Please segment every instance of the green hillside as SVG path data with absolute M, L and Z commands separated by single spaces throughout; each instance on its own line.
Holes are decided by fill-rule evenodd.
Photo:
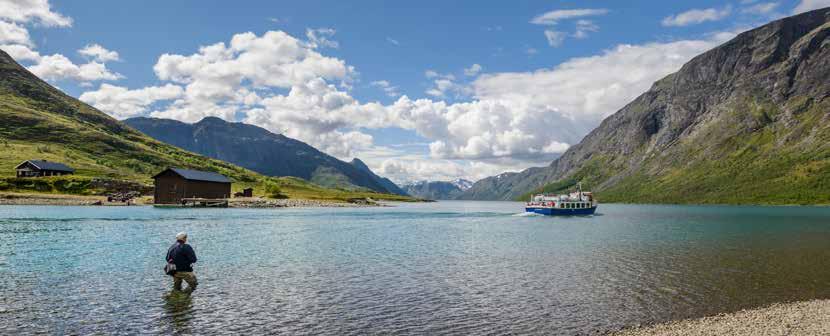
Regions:
M 522 199 L 533 193 L 571 191 L 578 182 L 596 193 L 602 202 L 729 204 L 830 204 L 830 9 L 825 8 L 776 21 L 741 34 L 732 40 L 693 59 L 676 72 L 655 83 L 651 89 L 605 120 L 579 143 L 573 146 L 549 166 L 484 180 L 468 191 L 468 195 L 480 195 L 505 199 Z
M 152 183 L 151 176 L 167 167 L 178 167 L 214 171 L 234 179 L 234 189 L 240 189 L 245 186 L 257 186 L 256 190 L 261 193 L 267 183 L 279 186 L 286 196 L 336 200 L 358 197 L 404 200 L 409 198 L 375 193 L 356 193 L 340 190 L 323 188 L 302 180 L 289 178 L 269 178 L 232 164 L 198 155 L 155 140 L 133 129 L 86 104 L 61 92 L 35 76 L 18 64 L 6 52 L 0 51 L 0 177 L 6 176 L 0 184 L 0 190 L 85 193 L 99 193 L 104 191 L 87 187 L 93 178 L 130 181 L 145 184 Z M 14 166 L 27 159 L 42 159 L 66 163 L 77 170 L 74 177 L 47 178 L 38 181 L 15 179 Z M 69 182 L 75 187 L 64 188 Z

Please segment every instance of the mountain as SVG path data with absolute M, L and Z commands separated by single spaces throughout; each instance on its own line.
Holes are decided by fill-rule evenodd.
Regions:
M 350 163 L 354 167 L 369 174 L 372 180 L 384 187 L 388 192 L 399 195 L 408 195 L 407 193 L 393 182 L 387 178 L 382 177 L 375 174 L 365 163 L 355 157 Z
M 456 179 L 456 180 L 449 182 L 451 183 L 461 190 L 464 191 L 472 187 L 473 183 L 473 182 L 470 181 L 465 179 Z
M 324 153 L 305 143 L 249 124 L 228 122 L 216 117 L 208 117 L 194 124 L 190 124 L 174 120 L 139 117 L 125 120 L 126 124 L 160 141 L 213 158 L 233 163 L 268 176 L 292 176 L 302 178 L 327 187 L 347 189 L 356 189 L 365 188 L 376 192 L 401 194 L 401 190 L 390 181 L 380 178 L 360 162 L 361 166 L 344 162 Z
M 224 174 L 238 181 L 257 181 L 262 177 L 253 172 L 228 163 L 203 157 L 157 141 L 135 130 L 88 105 L 63 93 L 34 75 L 14 61 L 6 52 L 0 50 L 0 149 L 0 175 L 14 176 L 13 167 L 27 159 L 44 159 L 66 163 L 76 169 L 76 175 L 115 178 L 147 182 L 153 174 L 169 166 L 210 170 Z
M 605 120 L 579 143 L 571 148 L 549 166 L 491 177 L 478 182 L 459 197 L 469 199 L 519 199 L 531 192 L 555 192 L 570 189 L 578 182 L 598 193 L 600 199 L 607 202 L 771 204 L 830 204 L 830 47 L 830 9 L 825 8 L 776 21 L 740 34 L 732 40 L 692 59 L 677 72 L 657 81 L 651 89 Z
M 472 186 L 472 182 L 463 179 L 459 179 L 454 181 L 424 181 L 408 184 L 403 187 L 407 194 L 418 198 L 436 200 L 451 200 L 456 198 Z
M 328 189 L 294 177 L 270 178 L 233 164 L 199 155 L 156 140 L 64 93 L 42 80 L 17 63 L 5 52 L 0 49 L 0 190 L 93 194 L 108 193 L 107 188 L 143 188 L 152 181 L 151 176 L 170 166 L 218 172 L 232 178 L 234 191 L 253 186 L 259 195 L 267 188 L 278 187 L 287 197 L 342 201 L 368 197 L 376 199 L 410 200 L 406 197 L 385 194 Z M 24 160 L 39 159 L 64 163 L 75 169 L 75 175 L 32 179 L 16 179 L 14 167 Z

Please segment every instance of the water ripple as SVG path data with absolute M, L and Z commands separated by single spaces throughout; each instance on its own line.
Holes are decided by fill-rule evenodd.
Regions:
M 450 202 L 374 209 L 186 209 L 176 211 L 139 207 L 112 209 L 76 207 L 0 207 L 0 334 L 330 334 L 334 335 L 413 334 L 448 335 L 558 334 L 573 335 L 612 330 L 631 325 L 730 311 L 780 301 L 830 297 L 829 210 L 811 207 L 795 214 L 792 208 L 602 206 L 603 216 L 560 218 L 519 215 L 520 203 Z M 179 231 L 188 231 L 200 260 L 196 267 L 200 288 L 192 295 L 170 292 L 170 279 L 161 273 L 161 261 L 172 236 Z

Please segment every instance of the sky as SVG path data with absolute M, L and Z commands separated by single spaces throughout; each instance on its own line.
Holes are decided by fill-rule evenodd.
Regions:
M 730 39 L 741 32 L 785 16 L 830 6 L 830 0 L 638 1 L 338 1 L 114 1 L 0 0 L 0 48 L 34 73 L 69 94 L 118 119 L 144 116 L 196 122 L 208 116 L 252 124 L 308 143 L 345 161 L 358 156 L 377 173 L 400 183 L 427 180 L 479 179 L 505 172 L 546 165 L 585 136 L 604 119 L 647 90 L 653 82 L 679 69 L 689 59 Z

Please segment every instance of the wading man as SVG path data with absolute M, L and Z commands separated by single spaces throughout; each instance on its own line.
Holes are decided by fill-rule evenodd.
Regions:
M 191 292 L 195 290 L 197 286 L 197 279 L 192 268 L 192 264 L 197 262 L 197 258 L 194 249 L 187 243 L 187 233 L 181 232 L 176 235 L 176 241 L 168 250 L 165 261 L 174 263 L 177 269 L 173 275 L 174 281 L 174 290 L 182 291 L 182 281 L 187 282 L 188 286 L 187 292 Z

